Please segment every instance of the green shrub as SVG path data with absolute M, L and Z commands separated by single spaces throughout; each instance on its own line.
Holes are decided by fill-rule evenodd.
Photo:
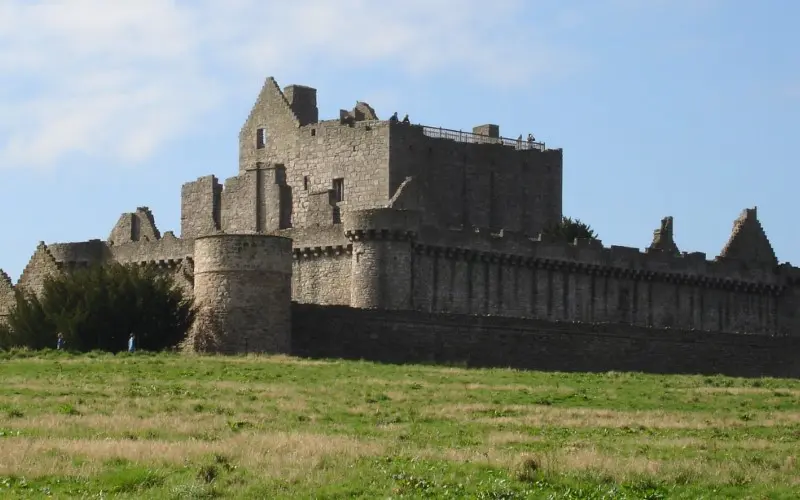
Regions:
M 23 347 L 38 349 L 55 346 L 58 331 L 64 335 L 67 349 L 81 351 L 97 350 L 114 352 L 125 350 L 130 333 L 135 333 L 137 340 L 137 350 L 160 350 L 174 346 L 184 339 L 194 319 L 194 306 L 170 276 L 151 266 L 112 264 L 86 268 L 46 279 L 42 292 L 39 296 L 16 290 L 16 302 L 8 318 L 8 325 L 0 328 L 0 348 Z

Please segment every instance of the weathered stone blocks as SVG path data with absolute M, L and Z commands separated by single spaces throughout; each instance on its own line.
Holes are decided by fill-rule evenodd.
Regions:
M 414 275 L 412 267 L 413 263 L 413 241 L 419 230 L 420 214 L 414 211 L 383 208 L 349 212 L 345 212 L 343 222 L 345 233 L 353 244 L 350 305 L 354 307 L 378 309 L 409 309 L 413 308 Z
M 291 344 L 291 296 L 292 244 L 289 238 L 256 234 L 216 234 L 195 239 L 194 270 L 195 303 L 198 308 L 198 316 L 191 344 L 195 349 L 229 353 L 259 352 L 264 353 L 289 353 Z

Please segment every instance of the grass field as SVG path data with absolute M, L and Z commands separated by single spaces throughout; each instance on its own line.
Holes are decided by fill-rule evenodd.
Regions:
M 740 498 L 800 499 L 800 380 L 791 380 L 628 374 L 565 374 L 418 366 L 391 366 L 358 362 L 302 360 L 284 357 L 197 357 L 161 354 L 85 354 L 0 352 L 0 498 L 177 498 L 465 498 L 488 499 L 547 498 L 581 499 Z

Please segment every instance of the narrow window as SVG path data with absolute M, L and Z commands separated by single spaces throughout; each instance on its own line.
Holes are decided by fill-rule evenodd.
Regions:
M 333 184 L 334 198 L 336 202 L 340 202 L 344 200 L 344 178 L 338 178 L 333 180 Z
M 268 134 L 265 128 L 259 128 L 257 130 L 256 145 L 257 149 L 261 149 L 265 148 L 267 141 Z
M 304 176 L 303 181 L 303 186 L 304 190 L 308 190 L 309 182 L 309 176 Z
M 311 131 L 311 136 L 315 136 L 316 134 L 316 129 L 312 128 Z

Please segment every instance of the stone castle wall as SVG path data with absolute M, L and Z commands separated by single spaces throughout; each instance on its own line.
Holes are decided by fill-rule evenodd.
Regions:
M 345 214 L 344 229 L 353 242 L 352 286 L 355 307 L 590 322 L 619 322 L 648 327 L 698 329 L 709 331 L 790 334 L 797 332 L 792 317 L 796 302 L 791 299 L 793 268 L 787 267 L 779 274 L 772 265 L 728 260 L 707 261 L 704 254 L 649 253 L 626 247 L 603 247 L 600 242 L 580 241 L 574 244 L 534 240 L 514 233 L 493 234 L 459 230 L 433 230 L 420 225 L 422 216 L 411 211 L 376 209 Z
M 291 194 L 291 227 L 304 227 L 316 223 L 314 214 L 319 211 L 318 205 L 328 206 L 329 217 L 323 222 L 333 224 L 333 205 L 351 208 L 366 208 L 384 205 L 389 197 L 388 167 L 389 159 L 389 123 L 379 121 L 361 121 L 348 126 L 342 125 L 340 120 L 317 121 L 316 91 L 307 87 L 291 86 L 281 91 L 274 79 L 268 78 L 251 113 L 240 132 L 240 174 L 263 165 L 281 165 L 285 173 L 285 183 Z M 335 179 L 343 179 L 343 199 L 329 199 Z
M 47 278 L 96 264 L 115 262 L 126 264 L 154 264 L 173 277 L 177 285 L 191 296 L 193 292 L 193 268 L 194 240 L 176 238 L 170 230 L 162 235 L 155 225 L 154 218 L 147 207 L 140 207 L 134 212 L 122 214 L 106 242 L 98 239 L 81 242 L 47 244 L 40 242 L 15 286 L 30 293 L 40 294 Z M 0 317 L 8 314 L 15 301 L 10 277 L 0 271 Z
M 519 369 L 592 372 L 627 371 L 658 373 L 719 374 L 747 377 L 800 377 L 800 337 L 776 337 L 693 331 L 651 329 L 621 324 L 592 324 L 524 319 L 440 314 L 411 311 L 383 311 L 311 304 L 292 304 L 293 354 L 301 356 L 358 359 L 395 363 L 450 363 L 473 367 L 509 367 Z
M 451 140 L 446 132 L 426 133 L 427 127 L 378 120 L 373 111 L 361 112 L 365 104 L 361 102 L 352 113 L 343 112 L 339 120 L 317 121 L 316 91 L 307 87 L 289 86 L 282 92 L 273 79 L 268 79 L 240 133 L 240 173 L 222 183 L 213 176 L 202 177 L 182 188 L 182 237 L 190 238 L 220 230 L 231 232 L 271 232 L 284 229 L 329 226 L 339 221 L 342 212 L 390 206 L 418 210 L 425 215 L 427 225 L 438 227 L 472 227 L 502 229 L 536 236 L 544 227 L 561 219 L 562 151 L 520 147 L 493 137 L 464 134 L 463 140 Z
M 15 303 L 15 296 L 12 279 L 6 273 L 0 270 L 0 322 L 2 318 L 8 315 Z
M 511 231 L 532 236 L 537 235 L 548 225 L 559 222 L 562 214 L 562 151 L 558 149 L 519 149 L 504 143 L 476 143 L 471 133 L 462 141 L 426 135 L 422 126 L 405 126 L 401 124 L 391 128 L 390 191 L 393 197 L 391 206 L 395 208 L 418 210 L 423 214 L 425 225 L 441 228 L 472 227 Z
M 649 253 L 626 247 L 604 247 L 598 242 L 550 243 L 507 232 L 501 234 L 459 230 L 436 230 L 422 225 L 423 216 L 413 211 L 386 209 L 345 212 L 343 223 L 320 228 L 293 228 L 278 232 L 292 241 L 291 296 L 295 302 L 364 308 L 564 321 L 627 323 L 647 327 L 790 335 L 798 333 L 795 315 L 797 270 L 791 266 L 745 265 L 736 260 L 706 260 L 704 254 Z M 158 239 L 99 241 L 39 246 L 18 282 L 36 293 L 47 276 L 97 262 L 158 263 L 188 292 L 195 293 L 195 240 L 181 239 L 168 232 Z M 0 306 L 6 312 L 14 300 L 9 279 L 0 291 Z M 138 212 L 120 219 L 148 218 L 146 213 Z M 115 227 L 111 236 L 121 234 L 121 228 Z
M 352 262 L 352 252 L 346 248 L 308 248 L 295 251 L 295 258 L 292 265 L 292 300 L 302 303 L 312 303 L 330 305 L 350 305 L 352 292 L 351 280 Z
M 227 353 L 252 351 L 259 352 L 286 353 L 290 352 L 291 324 L 289 304 L 291 300 L 291 240 L 281 237 L 255 234 L 245 235 L 220 234 L 195 239 L 194 299 L 199 313 L 192 336 L 211 340 L 190 339 L 190 344 L 208 346 L 214 351 Z
M 360 101 L 352 111 L 341 111 L 338 120 L 319 121 L 314 88 L 290 85 L 282 91 L 270 77 L 241 130 L 238 174 L 221 183 L 215 176 L 205 176 L 181 186 L 181 238 L 168 231 L 161 235 L 147 206 L 121 216 L 106 241 L 39 245 L 17 284 L 37 293 L 47 276 L 100 262 L 157 263 L 199 301 L 208 330 L 218 329 L 222 352 L 242 351 L 245 336 L 250 351 L 286 352 L 289 340 L 289 302 L 333 312 L 332 320 L 351 322 L 363 317 L 377 335 L 406 331 L 390 321 L 421 327 L 407 342 L 390 334 L 387 342 L 400 342 L 400 352 L 436 342 L 441 329 L 453 353 L 460 334 L 470 331 L 483 350 L 492 351 L 492 335 L 499 334 L 498 352 L 506 352 L 512 343 L 538 339 L 564 350 L 553 359 L 566 360 L 574 340 L 564 338 L 563 322 L 579 322 L 582 336 L 593 330 L 587 324 L 605 324 L 602 334 L 611 337 L 625 324 L 627 340 L 591 341 L 611 359 L 625 351 L 653 362 L 660 348 L 668 360 L 684 356 L 694 337 L 681 337 L 678 351 L 670 334 L 653 329 L 695 330 L 706 354 L 721 337 L 709 332 L 762 334 L 754 341 L 763 354 L 777 349 L 768 336 L 800 336 L 800 269 L 779 263 L 753 208 L 745 210 L 735 222 L 730 239 L 713 261 L 701 253 L 681 253 L 673 237 L 673 219 L 665 217 L 646 251 L 585 240 L 554 242 L 538 236 L 543 228 L 562 217 L 563 151 L 501 138 L 497 125 L 483 125 L 470 134 L 379 119 L 370 106 Z M 0 316 L 14 301 L 10 281 L 0 273 Z M 726 359 L 746 361 L 746 341 L 722 342 L 733 353 Z M 370 333 L 361 325 L 352 336 L 333 335 L 352 344 Z M 537 332 L 556 328 L 560 335 L 539 337 Z M 327 341 L 302 332 L 302 338 Z M 646 366 L 642 360 L 624 366 Z M 346 353 L 366 352 L 356 346 Z M 766 358 L 752 360 L 760 368 Z

